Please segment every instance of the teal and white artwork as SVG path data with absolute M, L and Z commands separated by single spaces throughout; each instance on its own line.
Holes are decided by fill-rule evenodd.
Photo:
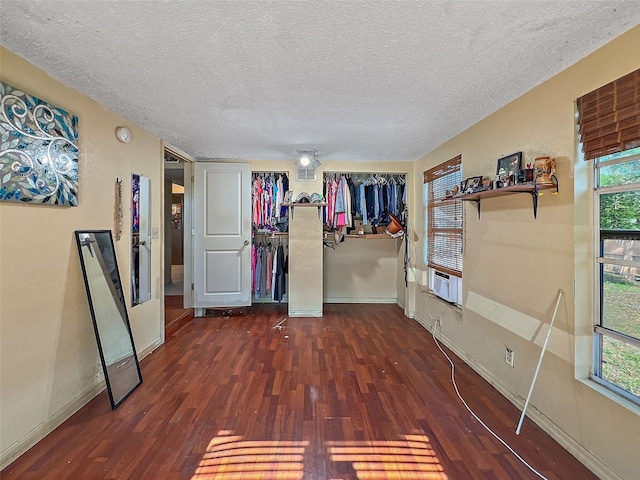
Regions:
M 78 206 L 78 118 L 62 109 L 52 105 L 7 84 L 0 81 L 0 201 L 67 206 Z

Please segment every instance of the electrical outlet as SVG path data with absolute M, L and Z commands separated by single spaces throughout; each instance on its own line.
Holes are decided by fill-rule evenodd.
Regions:
M 505 361 L 510 367 L 514 367 L 514 357 L 515 355 L 513 350 L 512 350 L 508 347 L 506 347 L 505 354 Z

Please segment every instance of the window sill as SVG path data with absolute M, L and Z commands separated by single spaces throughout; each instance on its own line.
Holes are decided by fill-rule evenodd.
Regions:
M 621 396 L 590 378 L 577 378 L 577 380 L 586 386 L 604 396 L 608 399 L 616 403 L 622 407 L 639 416 L 640 416 L 640 406 Z
M 426 291 L 422 289 L 421 285 L 420 288 L 421 293 L 425 294 L 436 300 L 449 307 L 461 316 L 462 314 L 462 306 L 455 303 L 449 302 L 448 302 L 437 295 L 434 294 L 434 293 L 427 289 Z

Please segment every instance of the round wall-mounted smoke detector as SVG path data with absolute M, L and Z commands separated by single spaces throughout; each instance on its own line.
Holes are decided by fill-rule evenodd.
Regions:
M 123 143 L 127 143 L 130 141 L 131 137 L 131 133 L 129 129 L 129 128 L 122 126 L 116 128 L 115 133 L 116 137 L 119 141 Z

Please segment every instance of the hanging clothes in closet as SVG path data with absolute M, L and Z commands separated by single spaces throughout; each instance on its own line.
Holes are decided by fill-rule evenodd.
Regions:
M 338 231 L 346 227 L 348 233 L 353 228 L 355 219 L 360 219 L 364 225 L 388 225 L 390 221 L 389 213 L 397 216 L 404 222 L 406 199 L 406 176 L 401 174 L 350 174 L 330 173 L 325 175 L 324 193 L 327 203 L 325 215 L 325 229 Z
M 289 187 L 288 176 L 284 173 L 252 173 L 252 225 L 254 230 L 258 230 L 272 232 L 284 232 L 288 231 L 288 207 L 283 206 L 284 196 Z
M 252 288 L 253 294 L 256 299 L 262 299 L 270 297 L 274 301 L 281 302 L 286 291 L 286 275 L 288 272 L 288 258 L 285 254 L 285 249 L 279 241 L 277 246 L 267 242 L 254 239 L 251 252 L 252 280 Z

